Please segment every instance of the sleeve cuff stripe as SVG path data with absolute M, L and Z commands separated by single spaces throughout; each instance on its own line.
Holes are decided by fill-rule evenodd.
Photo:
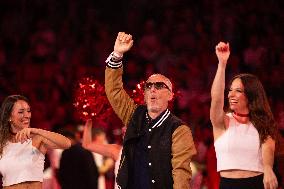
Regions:
M 107 64 L 108 67 L 113 68 L 120 68 L 122 65 L 121 61 L 120 64 L 113 64 L 109 62 Z
M 114 65 L 118 65 L 122 64 L 122 61 L 117 62 L 109 61 L 106 63 Z
M 121 59 L 116 61 L 115 60 L 111 58 L 110 61 L 114 63 L 120 63 L 121 61 Z

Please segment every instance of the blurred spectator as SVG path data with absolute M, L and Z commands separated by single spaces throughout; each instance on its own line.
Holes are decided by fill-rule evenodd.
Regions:
M 94 161 L 93 156 L 91 152 L 83 148 L 79 142 L 75 137 L 75 133 L 69 132 L 64 132 L 65 136 L 69 137 L 73 145 L 68 149 L 63 151 L 61 156 L 59 169 L 58 172 L 58 181 L 60 184 L 62 189 L 91 189 L 89 188 L 97 189 L 98 183 L 98 177 L 99 175 L 97 167 Z
M 93 151 L 94 160 L 98 168 L 99 173 L 98 184 L 98 189 L 105 189 L 106 187 L 106 183 L 105 174 L 112 169 L 114 165 L 114 161 L 110 158 L 109 157 L 105 157 L 102 155 L 98 153 L 94 153 Z M 106 139 L 106 134 L 102 128 L 93 128 L 92 135 L 92 139 L 93 139 L 92 143 L 101 144 L 108 144 L 107 137 Z

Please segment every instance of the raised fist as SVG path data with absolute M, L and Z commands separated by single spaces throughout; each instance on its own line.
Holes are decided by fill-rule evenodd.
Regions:
M 230 54 L 230 50 L 229 43 L 219 42 L 217 46 L 216 47 L 216 54 L 218 58 L 219 62 L 219 63 L 226 64 Z
M 132 47 L 133 43 L 132 35 L 124 33 L 125 32 L 119 32 L 116 39 L 114 47 L 114 52 L 118 55 L 122 57 L 122 55 L 126 52 Z

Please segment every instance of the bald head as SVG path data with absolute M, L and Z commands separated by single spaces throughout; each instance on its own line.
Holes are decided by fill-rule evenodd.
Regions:
M 146 82 L 161 81 L 165 83 L 169 88 L 172 93 L 172 84 L 170 80 L 170 79 L 165 76 L 161 74 L 152 74 L 147 80 Z

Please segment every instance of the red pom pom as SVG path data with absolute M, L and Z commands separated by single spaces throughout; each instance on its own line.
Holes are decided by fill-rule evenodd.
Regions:
M 131 96 L 135 103 L 138 104 L 144 104 L 144 88 L 145 82 L 143 81 L 137 84 L 135 89 L 133 91 L 132 89 L 132 93 Z
M 74 97 L 74 102 L 73 104 L 80 119 L 84 120 L 97 118 L 101 119 L 105 119 L 112 113 L 112 109 L 105 94 L 105 91 L 103 86 L 96 80 L 90 77 L 87 77 L 80 80 L 75 88 Z

